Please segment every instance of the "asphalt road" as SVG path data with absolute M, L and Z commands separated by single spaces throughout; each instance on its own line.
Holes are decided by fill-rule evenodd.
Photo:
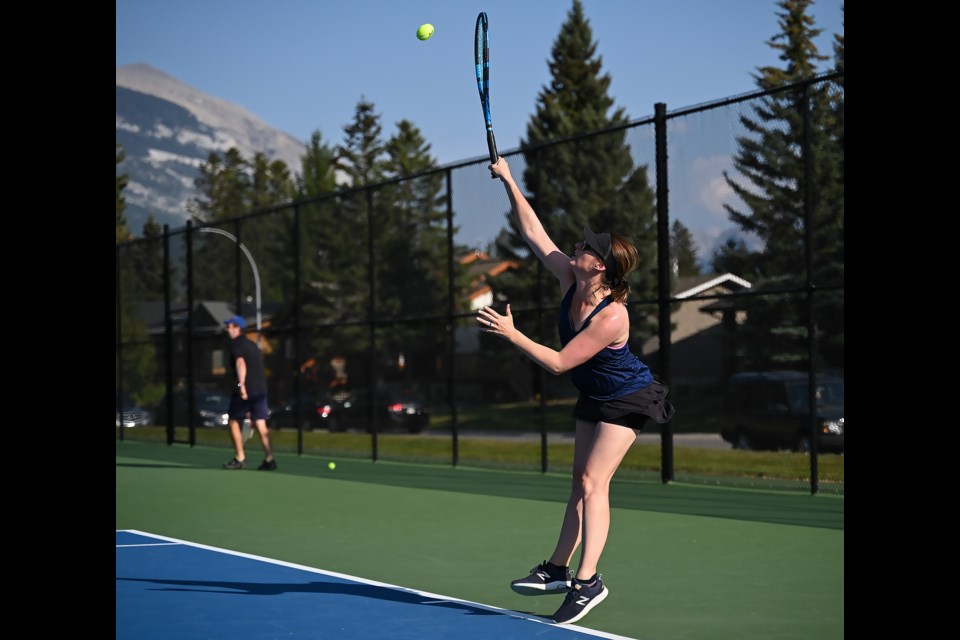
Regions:
M 674 448 L 686 447 L 691 448 L 730 449 L 731 445 L 723 440 L 718 434 L 708 433 L 685 433 L 673 435 Z M 541 436 L 537 433 L 509 434 L 497 431 L 460 431 L 460 437 L 478 437 L 504 439 L 513 438 L 538 441 Z M 661 442 L 661 433 L 641 433 L 637 438 L 636 442 L 640 444 L 647 444 L 659 446 Z M 548 433 L 548 441 L 573 442 L 573 433 Z

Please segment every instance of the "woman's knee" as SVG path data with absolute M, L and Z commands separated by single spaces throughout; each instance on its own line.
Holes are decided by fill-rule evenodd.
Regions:
M 593 493 L 602 486 L 602 482 L 587 471 L 574 475 L 573 490 L 575 494 L 581 497 L 587 497 Z

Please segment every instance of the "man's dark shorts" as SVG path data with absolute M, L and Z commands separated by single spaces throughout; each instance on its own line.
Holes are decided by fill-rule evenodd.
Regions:
M 248 416 L 255 420 L 261 419 L 266 420 L 269 415 L 266 393 L 256 394 L 248 394 L 248 399 L 244 400 L 238 393 L 234 393 L 231 398 L 229 409 L 229 419 L 241 422 Z
M 576 418 L 593 422 L 606 422 L 641 430 L 649 418 L 659 423 L 664 423 L 671 419 L 675 411 L 673 405 L 666 399 L 669 389 L 660 378 L 655 376 L 654 381 L 648 386 L 622 398 L 606 401 L 598 401 L 582 395 L 578 399 L 572 415 Z

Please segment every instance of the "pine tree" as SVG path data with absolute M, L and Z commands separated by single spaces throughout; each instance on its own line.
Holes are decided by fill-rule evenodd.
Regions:
M 296 185 L 285 163 L 280 160 L 271 161 L 261 152 L 257 152 L 248 161 L 236 147 L 230 147 L 221 158 L 217 153 L 208 154 L 208 162 L 201 164 L 195 183 L 200 195 L 187 203 L 195 221 L 219 228 L 222 221 L 290 202 L 295 193 Z M 259 272 L 263 299 L 283 299 L 292 286 L 294 267 L 289 261 L 290 227 L 278 223 L 272 215 L 252 217 L 239 223 L 230 223 L 223 229 L 237 238 L 251 254 Z M 196 299 L 232 299 L 236 288 L 229 285 L 234 279 L 236 260 L 243 262 L 240 274 L 243 291 L 254 291 L 254 278 L 243 257 L 238 257 L 240 248 L 228 244 L 228 239 L 213 236 L 203 237 L 198 234 L 194 239 L 194 293 Z
M 209 153 L 207 162 L 200 165 L 199 174 L 195 181 L 199 196 L 190 200 L 186 206 L 196 222 L 212 222 L 219 219 L 235 217 L 248 212 L 247 205 L 251 187 L 250 180 L 249 165 L 237 147 L 232 147 L 224 153 L 223 159 L 215 152 Z
M 711 264 L 711 271 L 716 274 L 731 273 L 752 282 L 756 281 L 760 278 L 755 266 L 756 262 L 755 257 L 743 240 L 739 238 L 727 238 L 725 242 L 713 253 Z
M 670 242 L 670 254 L 676 265 L 676 276 L 681 277 L 695 276 L 700 275 L 696 246 L 691 233 L 683 223 L 675 219 L 672 224 Z
M 654 193 L 650 187 L 646 166 L 635 166 L 623 130 L 581 138 L 576 141 L 534 150 L 530 148 L 543 143 L 624 124 L 628 120 L 623 108 L 612 109 L 615 101 L 608 95 L 612 77 L 601 72 L 602 64 L 581 0 L 574 0 L 553 46 L 549 66 L 552 81 L 539 92 L 536 109 L 527 126 L 527 137 L 521 144 L 526 162 L 522 178 L 528 198 L 554 241 L 561 250 L 572 253 L 574 244 L 581 240 L 585 223 L 597 232 L 612 231 L 628 237 L 636 244 L 640 257 L 638 269 L 630 276 L 631 301 L 656 298 L 656 239 Z M 537 268 L 510 212 L 506 212 L 509 234 L 501 234 L 497 241 L 498 257 L 520 261 L 524 267 L 494 279 L 493 285 L 499 299 L 511 301 L 514 310 L 537 302 Z M 636 343 L 655 331 L 649 308 L 634 316 L 632 327 Z M 558 305 L 557 292 L 552 280 L 543 287 L 544 297 L 540 302 L 547 307 Z M 545 324 L 543 333 L 557 340 L 552 317 Z
M 378 279 L 380 283 L 378 308 L 381 312 L 399 317 L 409 317 L 427 313 L 442 314 L 446 308 L 446 215 L 442 173 L 433 173 L 419 178 L 402 180 L 378 190 L 378 200 L 390 205 L 379 209 L 381 217 L 376 221 L 379 241 Z M 387 143 L 386 173 L 394 178 L 418 174 L 436 167 L 436 161 L 429 155 L 430 146 L 411 122 L 404 120 L 397 123 L 398 131 Z
M 408 177 L 434 170 L 437 165 L 419 129 L 409 120 L 397 122 L 397 130 L 386 143 L 385 176 L 399 180 L 380 188 L 375 196 L 379 204 L 375 223 L 377 302 L 378 316 L 410 319 L 425 315 L 443 316 L 448 308 L 446 197 L 443 173 L 434 172 L 415 178 Z M 405 354 L 405 369 L 394 373 L 399 376 L 410 373 L 433 374 L 436 368 L 436 354 L 444 352 L 446 335 L 441 326 L 419 322 L 403 322 L 383 334 L 383 347 L 386 354 Z M 387 364 L 391 367 L 398 361 L 390 358 Z
M 298 176 L 298 198 L 302 199 L 320 195 L 332 193 L 336 190 L 334 149 L 322 142 L 322 134 L 320 130 L 314 130 L 310 141 L 307 145 L 306 152 L 301 158 L 301 165 L 302 171 Z
M 307 201 L 300 208 L 300 227 L 299 231 L 301 255 L 300 267 L 304 300 L 301 321 L 307 325 L 325 320 L 325 311 L 329 304 L 324 301 L 322 291 L 335 280 L 327 256 L 335 243 L 331 235 L 338 218 L 336 199 L 316 198 L 336 192 L 335 165 L 335 149 L 323 141 L 321 130 L 315 130 L 306 148 L 306 152 L 301 158 L 301 172 L 298 176 L 297 187 L 298 199 Z M 293 234 L 292 218 L 289 223 Z
M 116 243 L 123 242 L 129 240 L 131 236 L 124 213 L 126 208 L 126 202 L 122 192 L 127 187 L 128 181 L 128 176 L 124 173 L 118 173 L 116 176 Z M 122 145 L 116 142 L 116 162 L 117 168 L 126 158 Z
M 385 176 L 385 155 L 386 151 L 382 137 L 382 127 L 379 114 L 375 111 L 375 105 L 361 96 L 355 110 L 353 122 L 343 127 L 345 135 L 344 142 L 336 148 L 336 165 L 348 176 L 350 184 L 354 188 L 381 182 Z
M 842 125 L 838 132 L 837 99 L 842 113 L 842 98 L 832 94 L 829 83 L 810 84 L 806 92 L 780 91 L 763 97 L 754 115 L 743 115 L 740 121 L 749 134 L 738 138 L 739 150 L 733 161 L 738 175 L 724 174 L 728 184 L 746 206 L 740 209 L 724 205 L 732 222 L 760 239 L 763 247 L 746 258 L 750 270 L 757 272 L 759 288 L 803 287 L 806 281 L 805 158 L 800 154 L 806 142 L 802 106 L 805 101 L 809 112 L 812 164 L 814 280 L 842 282 L 843 260 L 843 173 Z M 748 303 L 747 321 L 743 328 L 743 366 L 750 368 L 806 368 L 807 364 L 805 300 L 803 296 L 759 296 Z M 766 66 L 758 69 L 755 79 L 760 89 L 771 90 L 815 77 L 817 62 L 828 58 L 819 54 L 813 40 L 821 32 L 806 11 L 813 0 L 780 0 L 780 32 L 767 43 L 779 51 L 784 67 Z M 828 305 L 819 309 L 817 314 L 831 324 L 831 366 L 842 366 L 842 295 L 820 297 L 821 304 L 831 298 Z
M 379 197 L 360 188 L 384 180 L 386 156 L 380 119 L 374 104 L 361 97 L 356 106 L 351 123 L 343 127 L 344 140 L 332 148 L 322 145 L 319 133 L 315 133 L 304 162 L 301 190 L 322 193 L 335 186 L 334 176 L 339 172 L 347 182 L 342 195 L 306 206 L 303 233 L 303 273 L 306 280 L 302 293 L 301 317 L 303 325 L 312 326 L 320 324 L 362 322 L 368 319 L 370 304 L 369 285 L 371 268 L 376 268 L 369 261 L 369 221 L 378 219 Z M 364 353 L 369 341 L 369 330 L 364 324 L 343 324 L 334 331 L 309 331 L 305 353 L 308 358 L 319 358 L 325 366 L 333 356 L 347 357 L 351 368 L 365 364 Z

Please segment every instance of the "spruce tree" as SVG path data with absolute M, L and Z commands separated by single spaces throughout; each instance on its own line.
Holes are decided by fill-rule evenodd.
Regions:
M 698 261 L 696 246 L 691 233 L 685 225 L 678 220 L 674 220 L 671 227 L 670 244 L 670 252 L 673 262 L 676 266 L 676 277 L 683 277 L 700 275 L 700 267 Z
M 612 77 L 602 72 L 602 60 L 580 0 L 574 0 L 553 46 L 548 64 L 552 81 L 539 92 L 535 112 L 528 123 L 526 139 L 520 142 L 524 152 L 523 184 L 528 198 L 559 249 L 572 255 L 575 243 L 583 239 L 583 225 L 588 225 L 596 232 L 614 231 L 631 239 L 636 245 L 641 259 L 638 268 L 629 278 L 632 302 L 656 297 L 656 236 L 654 194 L 650 186 L 647 167 L 635 165 L 623 130 L 585 137 L 573 141 L 532 150 L 537 145 L 624 124 L 629 120 L 623 108 L 615 108 L 609 93 Z M 559 301 L 555 282 L 548 272 L 538 268 L 510 213 L 506 212 L 509 232 L 496 239 L 499 257 L 521 261 L 523 267 L 493 280 L 498 299 L 511 302 L 512 310 L 528 307 L 537 303 L 537 271 L 542 271 L 544 296 L 540 301 L 546 308 L 555 308 Z M 634 345 L 655 332 L 653 308 L 647 307 L 632 316 Z M 543 333 L 553 342 L 557 341 L 552 313 L 544 322 Z M 515 176 L 522 163 L 512 159 Z
M 444 316 L 448 306 L 446 198 L 444 174 L 436 172 L 414 178 L 409 177 L 435 169 L 437 165 L 430 153 L 431 145 L 426 142 L 418 128 L 407 119 L 396 123 L 397 130 L 386 143 L 385 176 L 397 180 L 377 190 L 378 214 L 376 221 L 376 282 L 378 314 L 382 317 L 409 319 L 427 315 Z M 393 368 L 399 360 L 389 356 L 404 353 L 405 368 L 391 372 L 397 376 L 433 374 L 436 368 L 436 355 L 444 352 L 446 335 L 443 329 L 446 323 L 400 322 L 382 335 L 382 346 L 388 357 L 386 365 Z
M 335 149 L 323 141 L 321 130 L 314 130 L 301 161 L 301 171 L 297 179 L 297 198 L 305 202 L 299 207 L 300 215 L 301 292 L 304 297 L 301 320 L 302 325 L 320 322 L 323 303 L 318 303 L 318 292 L 333 280 L 334 276 L 330 269 L 329 261 L 325 259 L 334 243 L 331 234 L 337 216 L 335 199 L 321 197 L 334 193 L 337 187 L 335 176 Z M 290 219 L 291 237 L 294 237 L 292 226 L 294 219 Z
M 346 182 L 339 196 L 309 205 L 304 210 L 308 215 L 305 221 L 303 258 L 305 282 L 302 292 L 302 323 L 308 327 L 343 322 L 336 330 L 311 330 L 307 335 L 306 357 L 319 359 L 324 368 L 334 356 L 346 357 L 351 369 L 366 365 L 365 354 L 369 340 L 369 329 L 363 322 L 367 320 L 371 303 L 369 289 L 371 271 L 376 265 L 369 262 L 369 221 L 377 219 L 377 193 L 370 194 L 363 187 L 384 180 L 386 153 L 379 116 L 374 104 L 361 97 L 355 108 L 352 121 L 343 127 L 343 141 L 332 148 L 320 144 L 320 134 L 315 134 L 304 161 L 304 174 L 301 190 L 322 193 L 335 186 L 334 175 L 341 174 Z
M 285 163 L 280 160 L 271 161 L 260 151 L 247 160 L 236 147 L 231 147 L 221 156 L 214 152 L 209 154 L 207 163 L 201 164 L 195 183 L 200 195 L 188 202 L 188 209 L 193 215 L 194 221 L 220 228 L 234 236 L 247 248 L 257 266 L 261 283 L 262 300 L 283 298 L 290 291 L 294 267 L 289 261 L 290 228 L 276 222 L 274 215 L 256 216 L 237 222 L 225 223 L 226 220 L 289 202 L 295 193 L 295 183 Z M 241 262 L 240 275 L 243 291 L 254 291 L 253 275 L 245 257 L 239 255 L 240 249 L 228 239 L 209 234 L 195 234 L 194 238 L 193 277 L 195 299 L 222 299 L 234 301 L 236 287 L 233 283 L 237 259 Z
M 124 213 L 126 208 L 126 202 L 122 193 L 128 184 L 128 176 L 124 173 L 118 173 L 116 176 L 116 244 L 129 240 L 131 236 Z M 125 152 L 120 144 L 116 142 L 116 162 L 117 168 L 126 159 Z
M 335 169 L 335 156 L 334 149 L 323 142 L 321 130 L 315 130 L 311 136 L 311 140 L 306 147 L 306 152 L 301 158 L 301 172 L 298 176 L 297 183 L 297 194 L 299 199 L 305 199 L 310 197 L 332 193 L 336 190 Z
M 726 173 L 724 178 L 743 203 L 743 208 L 725 205 L 730 219 L 743 231 L 757 236 L 763 245 L 747 257 L 747 268 L 758 275 L 756 286 L 761 290 L 805 286 L 807 278 L 805 197 L 811 192 L 813 271 L 810 277 L 821 285 L 842 283 L 843 261 L 843 178 L 842 119 L 838 121 L 838 107 L 842 117 L 842 89 L 825 82 L 808 84 L 803 90 L 777 91 L 762 98 L 752 114 L 741 116 L 740 121 L 749 134 L 738 138 L 739 149 L 734 158 L 735 174 Z M 806 297 L 795 294 L 762 296 L 750 299 L 741 341 L 741 365 L 746 368 L 807 368 Z M 813 41 L 820 33 L 806 10 L 813 0 L 780 0 L 779 31 L 767 44 L 779 51 L 783 67 L 768 66 L 759 68 L 754 80 L 761 89 L 772 91 L 816 77 L 816 63 L 824 60 Z M 842 366 L 842 328 L 843 304 L 841 294 L 818 297 L 817 317 L 824 322 L 818 335 L 832 344 L 822 355 L 830 354 L 829 366 Z M 810 190 L 806 181 L 805 162 L 809 159 L 813 168 Z M 809 110 L 810 131 L 804 131 L 804 108 Z M 801 155 L 804 148 L 812 157 Z

